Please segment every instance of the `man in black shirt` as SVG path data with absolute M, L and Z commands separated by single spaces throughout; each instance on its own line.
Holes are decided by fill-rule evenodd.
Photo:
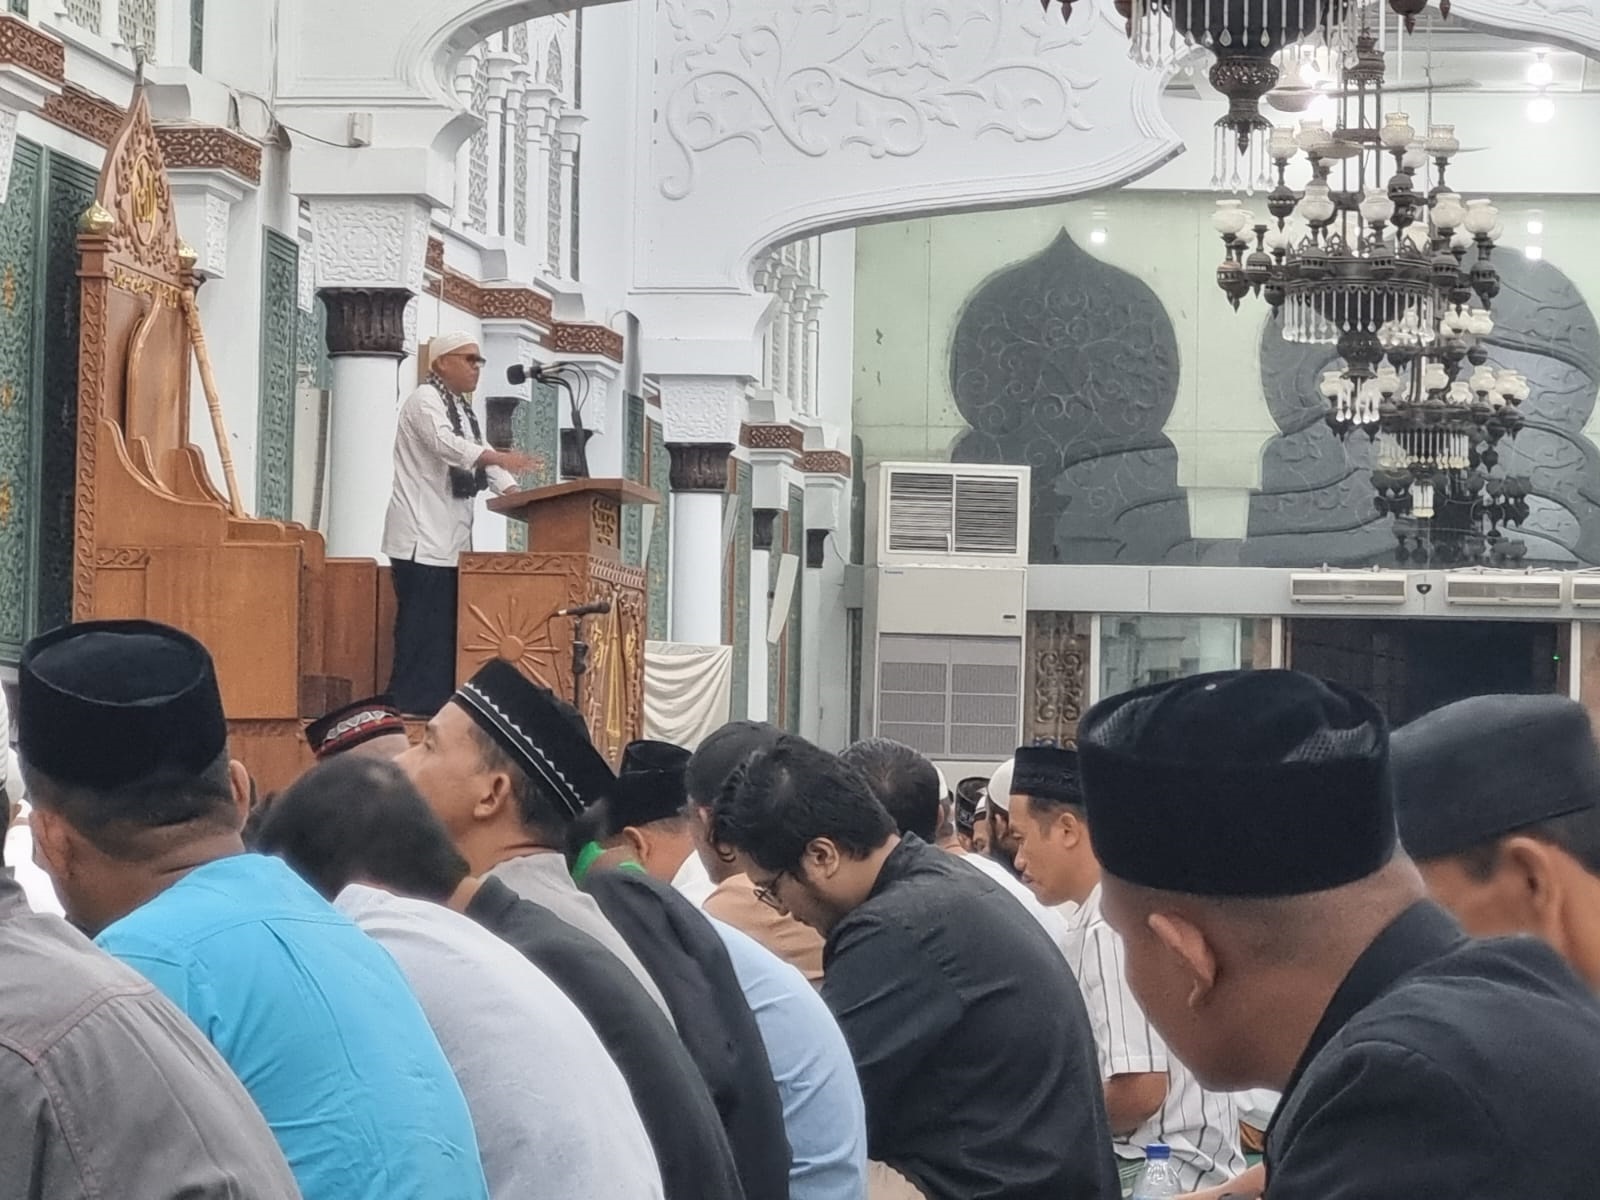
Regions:
M 1386 730 L 1381 714 L 1362 696 L 1292 671 L 1224 672 L 1146 688 L 1104 701 L 1079 724 L 1079 758 L 1094 849 L 1104 869 L 1103 912 L 1124 942 L 1129 983 L 1171 1049 L 1212 1089 L 1280 1089 L 1284 1097 L 1266 1137 L 1266 1200 L 1409 1200 L 1421 1196 L 1469 1200 L 1590 1200 L 1596 1194 L 1591 1147 L 1600 1105 L 1600 1005 L 1549 948 L 1528 938 L 1471 943 L 1446 913 L 1427 901 L 1417 869 L 1397 848 Z
M 840 1022 L 857 1064 L 866 1103 L 870 1155 L 931 1200 L 1116 1200 L 1120 1193 L 1101 1094 L 1095 1049 L 1083 1004 L 1061 955 L 1034 922 L 1019 919 L 1015 901 L 997 885 L 912 835 L 902 836 L 863 778 L 835 757 L 795 737 L 784 737 L 740 768 L 713 807 L 712 836 L 737 854 L 763 897 L 826 935 L 824 997 Z
M 351 882 L 367 882 L 404 896 L 440 903 L 465 914 L 516 948 L 555 983 L 583 1014 L 622 1073 L 655 1150 L 667 1200 L 746 1200 L 728 1141 L 707 1088 L 669 1020 L 625 965 L 597 941 L 544 907 L 522 898 L 496 878 L 473 878 L 442 825 L 399 768 L 378 759 L 341 756 L 308 773 L 276 800 L 262 826 L 258 849 L 280 855 L 330 900 Z

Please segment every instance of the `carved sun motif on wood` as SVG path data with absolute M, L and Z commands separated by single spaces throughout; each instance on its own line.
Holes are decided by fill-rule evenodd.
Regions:
M 475 624 L 466 641 L 465 651 L 483 661 L 493 658 L 503 659 L 517 666 L 530 676 L 550 687 L 557 683 L 559 650 L 551 640 L 548 615 L 538 619 L 520 610 L 514 603 L 510 611 L 489 613 L 477 605 L 469 605 L 468 610 Z

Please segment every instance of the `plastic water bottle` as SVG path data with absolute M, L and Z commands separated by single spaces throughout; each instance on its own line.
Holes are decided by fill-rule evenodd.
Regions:
M 1171 1161 L 1170 1147 L 1157 1143 L 1146 1147 L 1146 1164 L 1132 1192 L 1131 1200 L 1166 1200 L 1180 1195 L 1182 1190 L 1176 1165 Z

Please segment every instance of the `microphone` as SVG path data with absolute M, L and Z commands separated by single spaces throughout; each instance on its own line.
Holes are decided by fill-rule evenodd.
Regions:
M 527 367 L 519 362 L 507 368 L 506 376 L 508 383 L 514 386 L 520 386 L 526 383 L 531 378 L 537 377 L 537 369 L 531 373 Z
M 559 610 L 554 615 L 558 617 L 581 617 L 591 615 L 602 615 L 611 613 L 612 607 L 610 600 L 601 599 L 584 604 Z

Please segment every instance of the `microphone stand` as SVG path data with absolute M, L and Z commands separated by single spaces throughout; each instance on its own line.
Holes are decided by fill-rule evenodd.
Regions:
M 583 677 L 588 672 L 590 645 L 584 638 L 585 628 L 584 623 L 588 614 L 580 614 L 573 617 L 572 654 L 571 666 L 573 682 L 573 692 L 572 701 L 575 708 L 582 712 Z

